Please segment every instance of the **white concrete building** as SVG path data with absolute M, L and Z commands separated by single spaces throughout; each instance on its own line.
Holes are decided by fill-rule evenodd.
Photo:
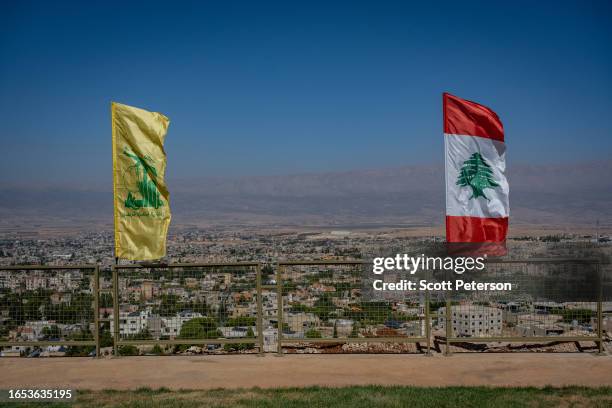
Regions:
M 181 312 L 174 316 L 161 318 L 161 336 L 167 336 L 173 338 L 179 335 L 183 324 L 188 321 L 192 319 L 197 318 L 204 317 L 200 312 L 194 312 L 190 310 L 186 310 Z
M 121 336 L 131 335 L 135 335 L 142 332 L 143 330 L 147 329 L 147 320 L 150 315 L 150 310 L 146 310 L 144 311 L 128 313 L 122 312 L 119 317 L 119 331 Z
M 484 337 L 501 335 L 502 331 L 502 310 L 497 308 L 478 305 L 457 305 L 451 307 L 451 313 L 450 320 L 452 331 L 454 337 Z M 446 330 L 446 308 L 443 307 L 438 310 L 438 325 L 441 329 Z

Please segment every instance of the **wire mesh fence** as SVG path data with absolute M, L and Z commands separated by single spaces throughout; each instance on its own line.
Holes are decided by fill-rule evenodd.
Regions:
M 143 265 L 123 265 L 101 272 L 96 265 L 72 266 L 22 266 L 0 267 L 0 351 L 1 355 L 42 356 L 128 355 L 259 353 L 395 353 L 441 351 L 503 351 L 528 350 L 526 344 L 534 342 L 533 351 L 602 351 L 604 338 L 611 333 L 609 325 L 612 305 L 601 298 L 603 276 L 597 260 L 550 259 L 541 261 L 531 259 L 516 261 L 488 261 L 486 270 L 490 280 L 512 282 L 514 289 L 508 292 L 491 291 L 427 292 L 409 293 L 373 299 L 367 295 L 367 263 L 360 261 L 296 261 L 279 263 L 276 268 L 252 263 Z M 564 344 L 568 347 L 554 348 L 550 344 Z
M 432 333 L 434 337 L 446 343 L 446 353 L 453 351 L 509 351 L 520 348 L 527 350 L 543 351 L 552 350 L 558 343 L 575 342 L 572 346 L 559 347 L 560 352 L 591 348 L 594 343 L 597 351 L 602 351 L 603 333 L 602 327 L 603 315 L 601 292 L 602 277 L 597 260 L 534 260 L 523 261 L 495 261 L 487 263 L 487 277 L 492 280 L 512 283 L 513 291 L 497 291 L 457 292 L 443 296 L 443 300 L 433 305 Z M 540 346 L 513 346 L 509 343 L 540 343 Z M 581 344 L 586 341 L 592 346 Z
M 84 356 L 97 354 L 98 329 L 95 311 L 97 307 L 98 269 L 97 265 L 69 266 L 55 266 L 26 265 L 0 267 L 0 353 L 4 356 Z
M 110 269 L 99 270 L 98 313 L 97 312 L 98 321 L 97 327 L 99 332 L 98 336 L 99 342 L 98 346 L 99 350 L 99 354 L 105 356 L 112 355 L 114 351 L 113 326 L 112 324 L 113 320 L 115 300 L 113 292 L 113 275 Z
M 425 345 L 428 353 L 429 341 L 428 310 L 424 293 L 413 296 L 406 296 L 401 299 L 370 299 L 363 296 L 364 284 L 363 280 L 366 264 L 361 261 L 297 262 L 282 263 L 278 265 L 277 281 L 278 317 L 267 320 L 271 327 L 279 328 L 277 350 L 280 355 L 285 352 L 344 353 L 375 352 L 386 353 L 417 352 Z
M 117 299 L 111 320 L 115 340 L 116 353 L 120 355 L 186 353 L 190 354 L 211 353 L 241 353 L 262 351 L 259 306 L 260 266 L 255 263 L 238 263 L 234 264 L 181 264 L 144 267 L 139 265 L 116 266 L 113 275 L 113 292 Z

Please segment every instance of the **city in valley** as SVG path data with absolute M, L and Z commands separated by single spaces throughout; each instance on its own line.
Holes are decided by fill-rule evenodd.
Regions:
M 33 264 L 56 265 L 54 270 L 0 270 L 0 341 L 11 342 L 71 340 L 91 340 L 95 328 L 94 293 L 96 289 L 93 269 L 61 269 L 62 265 L 100 265 L 98 310 L 101 330 L 100 341 L 103 354 L 111 354 L 115 324 L 113 293 L 118 293 L 118 333 L 122 340 L 142 340 L 145 344 L 126 344 L 118 350 L 123 354 L 154 354 L 243 353 L 256 352 L 255 341 L 260 336 L 257 323 L 260 306 L 264 351 L 278 350 L 279 306 L 282 302 L 282 335 L 285 352 L 308 353 L 341 352 L 416 352 L 422 350 L 425 341 L 378 342 L 376 338 L 408 339 L 429 337 L 433 347 L 450 329 L 454 337 L 592 336 L 597 332 L 597 302 L 560 302 L 538 299 L 514 290 L 508 295 L 477 291 L 447 306 L 442 298 L 426 297 L 425 292 L 405 293 L 388 297 L 371 297 L 364 290 L 367 263 L 317 265 L 315 261 L 325 262 L 369 259 L 373 255 L 385 254 L 392 248 L 398 252 L 419 254 L 425 246 L 442 242 L 435 232 L 402 228 L 347 229 L 237 228 L 218 227 L 205 229 L 187 228 L 171 233 L 168 242 L 168 256 L 162 263 L 261 263 L 261 307 L 258 303 L 257 268 L 253 266 L 231 265 L 168 268 L 163 265 L 118 269 L 117 289 L 113 287 L 111 266 L 114 262 L 112 233 L 108 232 L 79 233 L 39 238 L 11 236 L 0 239 L 0 266 Z M 543 234 L 532 233 L 513 236 L 507 243 L 514 259 L 583 256 L 595 246 L 592 234 L 557 232 Z M 39 347 L 16 345 L 3 347 L 2 355 L 89 355 L 93 347 L 47 345 Z M 605 332 L 612 333 L 612 302 L 603 302 Z M 610 241 L 603 230 L 596 244 L 598 252 L 612 253 Z M 585 347 L 582 342 L 531 347 L 535 350 L 554 348 L 569 349 Z M 522 269 L 528 281 L 544 272 L 540 268 Z M 500 274 L 518 272 L 518 265 L 501 266 Z M 508 348 L 509 344 L 499 342 L 487 345 L 491 350 Z M 216 339 L 233 340 L 222 344 L 208 344 L 205 340 Z M 277 265 L 286 261 L 304 261 L 305 265 Z M 182 340 L 169 344 L 155 344 L 156 340 Z M 324 344 L 312 339 L 331 339 Z M 426 326 L 427 318 L 431 319 L 431 331 Z M 363 339 L 359 343 L 342 339 Z

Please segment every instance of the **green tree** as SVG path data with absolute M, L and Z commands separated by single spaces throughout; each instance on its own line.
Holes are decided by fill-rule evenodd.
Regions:
M 7 337 L 9 333 L 9 329 L 8 326 L 4 325 L 0 326 L 0 340 L 6 340 L 5 338 Z
M 42 333 L 44 337 L 44 339 L 49 339 L 53 338 L 58 339 L 61 335 L 61 331 L 57 325 L 54 325 L 50 326 L 46 326 L 42 329 Z
M 256 318 L 252 317 L 244 316 L 238 316 L 240 317 L 231 318 L 226 322 L 226 326 L 230 327 L 249 326 L 254 326 L 256 322 Z
M 291 331 L 288 323 L 287 322 L 283 322 L 282 327 L 282 332 L 285 333 L 290 333 Z M 277 329 L 278 327 L 278 322 L 276 325 Z
M 122 345 L 124 346 L 120 346 L 118 350 L 118 354 L 122 356 L 132 356 L 139 355 L 139 351 L 137 347 L 133 345 Z
M 107 293 L 102 293 L 101 295 L 100 293 L 99 307 L 104 308 L 108 308 L 113 307 L 113 298 L 111 294 Z
M 179 301 L 179 297 L 174 294 L 165 294 L 161 296 L 161 300 L 159 305 L 154 311 L 158 314 L 163 317 L 168 317 L 176 315 L 179 311 L 180 307 Z
M 84 357 L 88 356 L 95 350 L 95 346 L 70 346 L 66 349 L 66 353 L 65 355 L 69 357 Z
M 472 191 L 472 197 L 469 199 L 482 197 L 488 200 L 490 199 L 484 194 L 484 189 L 497 187 L 500 185 L 493 179 L 493 172 L 491 167 L 482 156 L 479 152 L 478 152 L 471 155 L 463 164 L 456 184 L 463 187 L 471 187 Z
M 127 337 L 128 340 L 147 340 L 152 339 L 152 336 L 148 328 L 144 328 L 144 329 L 139 332 L 140 333 L 129 334 Z
M 321 338 L 322 336 L 320 332 L 318 330 L 314 329 L 310 329 L 305 333 L 305 337 L 308 338 Z
M 66 352 L 66 356 L 87 356 L 96 349 L 94 346 L 69 346 Z M 93 332 L 92 334 L 87 328 L 85 331 L 75 332 L 68 336 L 67 340 L 83 341 L 84 340 L 94 340 Z
M 162 349 L 159 344 L 155 344 L 151 351 L 151 354 L 158 355 L 163 355 L 164 353 Z
M 567 309 L 555 308 L 550 311 L 551 314 L 561 315 L 564 323 L 570 323 L 575 320 L 579 323 L 583 324 L 590 323 L 591 319 L 595 314 L 594 310 L 586 309 Z
M 100 347 L 104 348 L 105 347 L 110 347 L 114 345 L 113 340 L 110 329 L 110 324 L 109 322 L 105 322 L 101 327 L 100 332 Z
M 352 328 L 351 332 L 349 336 L 351 338 L 358 338 L 359 336 L 359 326 L 357 322 L 353 322 Z
M 261 270 L 262 283 L 263 282 L 267 282 L 272 279 L 274 279 L 274 272 L 273 268 L 269 265 L 265 265 Z
M 221 335 L 217 328 L 216 321 L 211 318 L 203 318 L 195 318 L 185 322 L 182 326 L 179 334 L 179 338 L 186 339 L 219 338 Z
M 332 311 L 336 308 L 330 296 L 326 295 L 323 295 L 315 301 L 313 309 L 315 314 L 322 320 L 328 320 Z
M 292 303 L 291 306 L 290 311 L 293 313 L 300 313 L 302 312 L 307 313 L 312 311 L 312 309 L 308 306 L 303 304 L 297 303 Z
M 226 301 L 224 298 L 220 303 L 217 311 L 217 315 L 219 322 L 223 323 L 227 317 L 227 310 Z

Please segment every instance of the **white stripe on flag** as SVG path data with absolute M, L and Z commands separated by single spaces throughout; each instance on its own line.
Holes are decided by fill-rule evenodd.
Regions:
M 446 195 L 446 215 L 453 216 L 467 216 L 491 218 L 509 217 L 509 189 L 505 174 L 505 143 L 487 138 L 463 135 L 445 134 Z M 494 179 L 500 186 L 493 188 L 486 188 L 484 191 L 487 198 L 480 197 L 472 198 L 472 191 L 470 187 L 463 187 L 456 184 L 463 164 L 474 152 L 479 152 L 491 167 Z

